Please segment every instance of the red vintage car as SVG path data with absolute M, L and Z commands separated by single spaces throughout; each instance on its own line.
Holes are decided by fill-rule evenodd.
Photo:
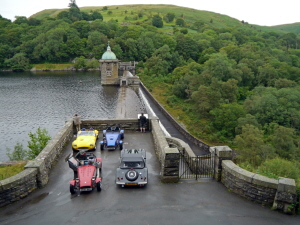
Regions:
M 78 191 L 80 192 L 85 191 L 92 191 L 96 186 L 97 190 L 97 191 L 101 191 L 101 185 L 102 179 L 101 175 L 102 163 L 102 158 L 97 158 L 94 153 L 84 151 L 80 151 L 74 156 L 71 155 L 67 157 L 67 160 L 71 169 L 73 169 L 74 173 L 74 179 L 70 181 L 70 190 L 71 194 L 75 194 L 77 190 Z

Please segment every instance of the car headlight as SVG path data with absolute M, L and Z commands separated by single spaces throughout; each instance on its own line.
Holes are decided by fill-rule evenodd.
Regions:
M 95 144 L 90 144 L 91 147 L 95 146 L 93 145 Z
M 77 144 L 73 144 L 73 147 L 77 147 Z

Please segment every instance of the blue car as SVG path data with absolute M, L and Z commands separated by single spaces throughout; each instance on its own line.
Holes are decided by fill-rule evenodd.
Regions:
M 115 150 L 119 147 L 120 150 L 124 149 L 123 148 L 123 141 L 122 141 L 124 138 L 124 130 L 121 130 L 119 126 L 110 126 L 105 130 L 103 130 L 103 141 L 100 141 L 100 149 L 103 150 Z

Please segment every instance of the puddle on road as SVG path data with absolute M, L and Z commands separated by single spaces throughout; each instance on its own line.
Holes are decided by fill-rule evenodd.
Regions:
M 45 193 L 43 193 L 38 196 L 30 201 L 29 203 L 31 204 L 35 204 L 39 202 L 45 198 L 45 197 L 49 195 L 49 193 L 47 192 Z
M 40 202 L 42 200 L 50 194 L 47 192 L 45 193 L 43 193 L 37 196 L 36 197 L 26 201 L 23 203 L 22 203 L 20 207 L 16 208 L 14 208 L 14 210 L 9 211 L 4 214 L 4 215 L 8 216 L 18 213 L 16 212 L 20 210 L 24 207 L 29 204 L 36 204 Z

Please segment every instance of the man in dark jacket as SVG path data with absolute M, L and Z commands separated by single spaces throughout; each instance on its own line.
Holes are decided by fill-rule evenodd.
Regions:
M 143 112 L 139 118 L 140 122 L 140 130 L 141 132 L 145 132 L 146 122 L 147 124 L 147 118 L 144 116 Z
M 80 130 L 81 118 L 81 116 L 77 114 L 76 113 L 73 117 L 73 121 L 75 126 L 76 126 L 77 132 Z

